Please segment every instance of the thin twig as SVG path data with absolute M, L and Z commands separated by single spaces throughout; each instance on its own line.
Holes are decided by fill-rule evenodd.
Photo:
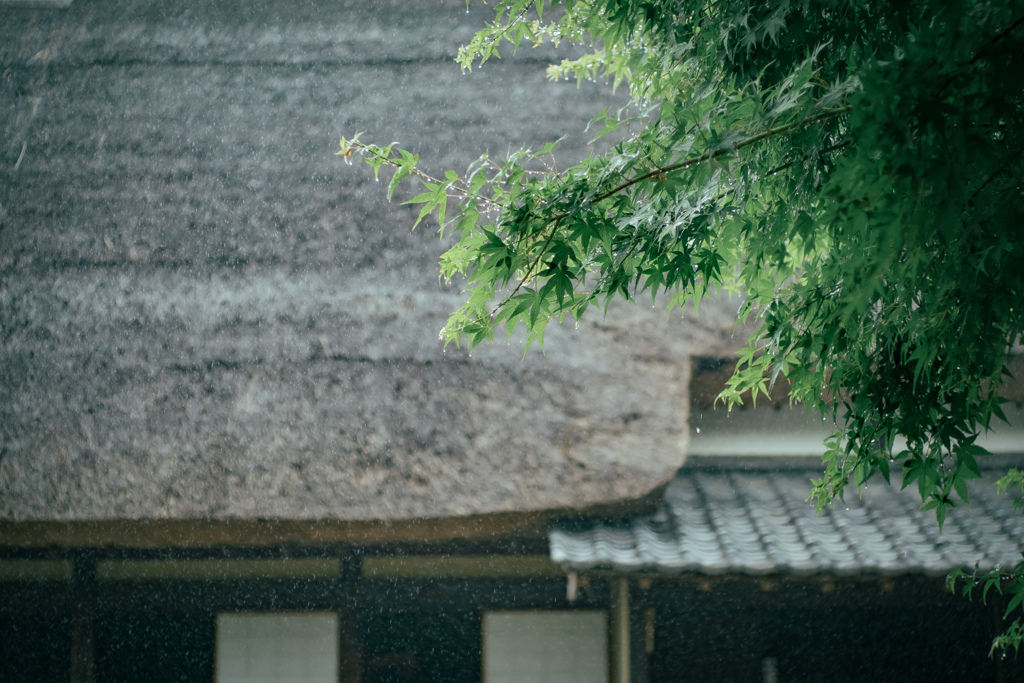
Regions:
M 765 175 L 767 177 L 773 176 L 795 165 L 796 163 L 806 161 L 815 155 L 807 154 L 797 159 L 794 159 L 786 163 L 769 170 Z M 820 156 L 847 146 L 851 143 L 850 139 L 821 150 L 817 152 L 815 156 Z M 717 196 L 714 201 L 716 202 L 735 192 L 735 186 L 724 191 Z
M 1012 25 L 997 36 L 987 44 L 971 59 L 970 63 L 973 63 L 980 58 L 983 53 L 988 49 L 993 46 L 1013 31 L 1024 23 L 1024 16 L 1015 21 Z
M 1014 22 L 1010 27 L 1006 29 L 981 48 L 967 64 L 968 66 L 972 65 L 979 60 L 986 51 L 1008 35 L 1017 28 L 1024 23 L 1024 16 Z M 949 85 L 961 74 L 952 74 L 944 83 L 937 93 L 937 96 L 941 96 Z
M 463 190 L 453 186 L 448 181 L 435 178 L 421 171 L 416 166 L 408 167 L 410 172 L 425 181 L 441 185 L 447 183 L 449 188 L 453 188 L 457 194 L 446 194 L 447 197 L 463 200 L 472 199 L 480 200 L 487 204 L 505 209 L 505 205 L 501 202 L 470 192 L 467 183 L 461 178 L 457 179 L 467 188 Z M 354 142 L 351 147 L 373 155 L 382 160 L 387 164 L 396 168 L 407 168 L 391 158 L 370 150 L 364 143 Z
M 1024 152 L 1024 145 L 1013 154 L 991 175 L 985 181 L 971 196 L 971 201 L 974 201 L 984 188 L 997 177 L 1012 164 L 1012 162 Z
M 544 244 L 540 252 L 535 260 L 529 267 L 526 273 L 509 296 L 504 299 L 495 309 L 491 314 L 491 318 L 499 310 L 515 297 L 519 290 L 534 276 L 534 272 L 540 263 L 557 230 L 557 227 L 562 218 L 556 219 Z
M 643 174 L 621 184 L 610 190 L 595 197 L 588 203 L 595 204 L 646 179 L 685 168 L 703 161 L 707 161 L 756 143 L 773 136 L 785 133 L 801 126 L 850 112 L 852 107 L 847 106 L 836 110 L 832 110 L 806 119 L 765 131 L 739 143 L 733 147 L 719 149 L 707 155 L 701 155 Z M 542 230 L 549 230 L 544 245 L 533 262 L 529 265 L 526 273 L 511 294 L 499 303 L 488 317 L 492 317 L 499 310 L 509 303 L 522 287 L 532 278 L 556 232 L 559 223 L 574 212 L 564 212 L 549 218 Z
M 785 133 L 804 125 L 850 112 L 851 106 L 846 106 L 839 109 L 829 111 L 813 117 L 765 131 L 731 147 L 719 149 L 710 154 L 693 157 L 677 163 L 643 174 L 621 184 L 610 190 L 594 198 L 591 202 L 596 203 L 610 197 L 619 192 L 647 179 L 685 168 L 704 161 L 708 161 L 751 145 L 773 136 Z

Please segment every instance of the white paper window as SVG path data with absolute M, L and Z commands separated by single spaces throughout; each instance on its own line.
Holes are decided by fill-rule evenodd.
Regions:
M 222 613 L 217 615 L 216 634 L 216 683 L 338 683 L 338 650 L 339 618 L 337 613 Z
M 608 642 L 606 613 L 598 611 L 551 611 L 547 612 L 488 612 L 484 614 L 483 629 L 484 683 L 608 683 Z

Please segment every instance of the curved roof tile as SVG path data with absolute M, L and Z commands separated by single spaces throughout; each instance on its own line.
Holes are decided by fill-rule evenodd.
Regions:
M 618 522 L 597 521 L 584 530 L 570 525 L 556 526 L 550 532 L 551 558 L 568 569 L 609 569 L 626 571 L 770 574 L 774 573 L 810 574 L 911 573 L 943 574 L 955 567 L 1011 566 L 1019 562 L 1024 532 L 1024 519 L 1015 515 L 1011 499 L 997 496 L 990 479 L 971 482 L 971 506 L 952 510 L 940 536 L 933 515 L 919 512 L 920 499 L 915 490 L 905 490 L 872 483 L 862 495 L 850 494 L 845 501 L 816 516 L 812 504 L 804 502 L 811 477 L 819 474 L 820 466 L 755 472 L 731 471 L 727 464 L 711 471 L 683 468 L 667 488 L 664 503 L 657 513 Z

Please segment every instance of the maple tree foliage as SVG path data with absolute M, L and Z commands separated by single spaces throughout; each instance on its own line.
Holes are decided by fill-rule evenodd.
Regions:
M 457 59 L 466 70 L 526 43 L 572 41 L 593 51 L 549 68 L 551 78 L 607 78 L 630 89 L 627 106 L 597 115 L 598 136 L 614 133 L 619 142 L 567 169 L 553 166 L 554 143 L 497 161 L 484 155 L 464 172 L 434 178 L 420 171 L 415 153 L 343 138 L 339 155 L 393 171 L 388 197 L 405 177 L 420 180 L 420 221 L 433 213 L 456 242 L 440 261 L 443 277 L 465 277 L 466 299 L 441 332 L 443 341 L 475 345 L 492 338 L 496 327 L 525 327 L 528 342 L 542 342 L 548 321 L 578 316 L 615 298 L 655 297 L 680 310 L 714 291 L 739 291 L 745 299 L 739 317 L 760 321 L 722 398 L 731 405 L 744 392 L 765 393 L 780 375 L 791 384 L 791 398 L 817 408 L 838 426 L 826 445 L 824 473 L 811 490 L 819 509 L 875 475 L 916 486 L 940 526 L 951 508 L 969 501 L 968 480 L 979 477 L 977 435 L 1004 417 L 998 392 L 1008 357 L 1024 330 L 1024 124 L 1024 1 L 934 0 L 866 3 L 844 0 L 501 0 L 494 5 L 495 19 L 461 50 Z M 996 588 L 1012 595 L 1006 617 L 1017 616 L 995 647 L 1018 647 L 1023 638 L 1024 573 L 1021 567 L 950 576 L 967 590 Z M 1001 482 L 1006 491 L 1020 488 L 1022 475 L 1013 471 Z

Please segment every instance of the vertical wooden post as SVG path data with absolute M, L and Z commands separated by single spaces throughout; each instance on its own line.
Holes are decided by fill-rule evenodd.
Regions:
M 357 628 L 356 629 L 351 609 L 340 612 L 339 663 L 340 683 L 362 683 L 364 666 L 362 654 L 362 646 Z
M 90 553 L 75 558 L 72 579 L 72 600 L 71 649 L 69 679 L 70 683 L 94 683 L 94 628 L 95 618 L 94 601 L 95 561 Z
M 91 609 L 80 602 L 74 609 L 72 623 L 72 634 L 70 672 L 69 683 L 94 683 L 94 617 Z
M 634 592 L 629 611 L 630 655 L 630 683 L 648 683 L 648 658 L 650 653 L 647 648 L 648 634 L 648 615 L 654 611 L 645 607 L 645 601 L 639 592 Z
M 363 654 L 363 645 L 357 624 L 355 592 L 361 578 L 361 558 L 355 553 L 340 546 L 338 552 L 342 560 L 342 580 L 344 593 L 346 597 L 346 608 L 340 612 L 339 663 L 340 683 L 363 683 L 365 664 Z
M 611 679 L 612 683 L 631 683 L 630 676 L 631 652 L 629 590 L 629 582 L 627 577 L 617 577 L 612 579 L 610 625 L 611 654 L 612 674 Z

